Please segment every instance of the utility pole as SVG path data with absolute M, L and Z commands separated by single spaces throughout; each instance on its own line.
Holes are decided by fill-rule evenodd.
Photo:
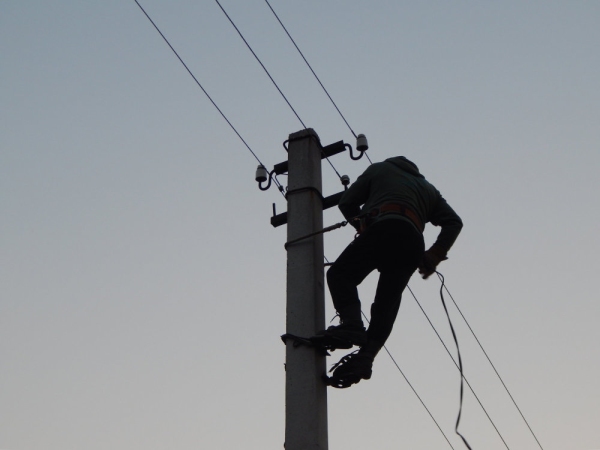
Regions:
M 344 191 L 326 197 L 322 196 L 321 160 L 348 150 L 352 160 L 359 160 L 368 148 L 366 137 L 362 133 L 357 136 L 358 157 L 354 155 L 351 146 L 340 140 L 323 148 L 314 129 L 305 129 L 289 135 L 287 143 L 288 160 L 275 165 L 270 173 L 263 164 L 258 166 L 255 178 L 261 191 L 269 190 L 274 175 L 288 174 L 288 189 L 286 194 L 288 211 L 276 215 L 274 203 L 271 224 L 275 227 L 287 224 L 287 291 L 286 334 L 282 337 L 286 345 L 286 413 L 285 450 L 328 450 L 327 413 L 327 386 L 323 379 L 326 372 L 326 356 L 310 345 L 298 345 L 297 341 L 286 336 L 310 338 L 325 327 L 323 231 L 331 231 L 323 229 L 323 210 L 337 205 Z M 339 178 L 345 188 L 349 185 L 349 178 L 344 175 Z M 282 193 L 284 188 L 277 183 Z
M 322 377 L 326 370 L 326 357 L 306 346 L 296 346 L 290 340 L 286 344 L 286 407 L 285 450 L 328 450 L 327 412 L 327 392 Z M 323 229 L 323 205 L 321 168 L 322 148 L 317 135 L 313 129 L 306 129 L 289 135 L 288 154 L 288 187 L 287 242 Z M 287 297 L 286 332 L 300 336 L 312 336 L 325 327 L 324 282 L 324 262 L 323 235 L 319 234 L 290 246 L 287 250 Z

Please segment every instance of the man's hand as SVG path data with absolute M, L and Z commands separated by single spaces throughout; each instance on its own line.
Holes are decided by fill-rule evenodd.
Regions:
M 448 259 L 446 255 L 447 251 L 440 246 L 435 244 L 431 248 L 424 252 L 422 259 L 418 267 L 419 273 L 422 275 L 423 279 L 426 279 L 435 272 L 437 267 L 441 261 Z

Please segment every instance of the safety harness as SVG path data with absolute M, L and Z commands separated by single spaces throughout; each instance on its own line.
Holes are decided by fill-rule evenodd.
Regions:
M 359 232 L 363 232 L 379 217 L 390 214 L 397 214 L 405 217 L 411 221 L 417 228 L 420 232 L 424 232 L 424 225 L 417 213 L 416 213 L 409 207 L 402 203 L 393 202 L 387 203 L 379 207 L 371 209 L 370 211 L 359 216 L 358 217 L 360 221 L 360 228 Z
M 352 218 L 347 221 L 343 221 L 314 232 L 289 241 L 284 244 L 284 248 L 287 250 L 289 246 L 296 243 L 314 236 L 328 232 L 345 226 L 350 223 L 356 228 L 359 234 L 363 233 L 369 226 L 373 224 L 376 218 L 390 214 L 397 214 L 405 217 L 411 221 L 417 228 L 420 232 L 424 232 L 424 225 L 419 216 L 411 209 L 407 205 L 400 203 L 387 203 L 379 207 L 374 208 L 367 212 Z

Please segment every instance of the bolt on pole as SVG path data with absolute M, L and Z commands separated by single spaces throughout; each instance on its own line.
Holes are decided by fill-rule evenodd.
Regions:
M 326 359 L 312 348 L 295 346 L 290 339 L 286 345 L 286 407 L 285 450 L 328 450 L 327 412 L 327 389 L 322 377 L 326 370 Z M 319 234 L 292 245 L 287 250 L 287 296 L 286 333 L 309 337 L 325 327 L 323 234 Z M 290 241 L 322 229 L 323 219 L 321 163 L 321 148 L 317 134 L 310 128 L 289 135 L 288 154 L 288 211 L 287 240 Z

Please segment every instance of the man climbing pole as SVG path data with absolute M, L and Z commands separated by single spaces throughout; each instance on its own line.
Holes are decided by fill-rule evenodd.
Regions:
M 327 279 L 334 306 L 339 316 L 340 324 L 318 333 L 329 343 L 330 348 L 350 348 L 354 345 L 360 346 L 359 350 L 344 357 L 333 368 L 333 374 L 327 381 L 331 386 L 345 388 L 371 377 L 374 358 L 388 339 L 399 310 L 402 294 L 416 268 L 425 279 L 435 272 L 439 263 L 447 258 L 447 254 L 462 229 L 462 221 L 434 186 L 425 179 L 416 165 L 403 156 L 397 156 L 371 165 L 342 196 L 338 206 L 346 219 L 353 224 L 359 233 L 355 240 L 345 249 L 328 271 Z M 376 293 L 371 309 L 371 320 L 367 330 L 363 324 L 357 286 L 376 268 L 380 273 Z M 437 241 L 425 252 L 422 233 L 427 222 L 441 227 Z

